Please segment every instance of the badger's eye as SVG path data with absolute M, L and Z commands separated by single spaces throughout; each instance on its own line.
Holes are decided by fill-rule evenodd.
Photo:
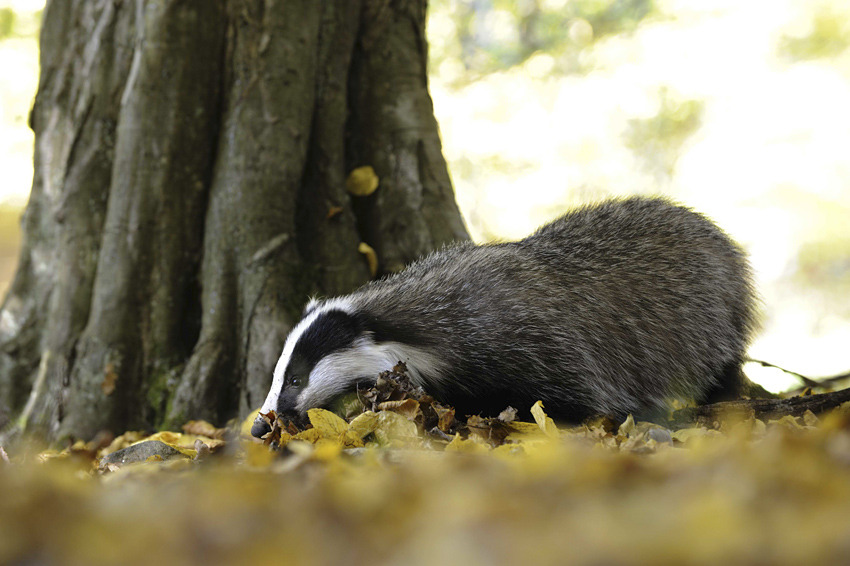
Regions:
M 301 384 L 301 379 L 297 376 L 293 376 L 290 380 L 290 386 L 299 387 Z

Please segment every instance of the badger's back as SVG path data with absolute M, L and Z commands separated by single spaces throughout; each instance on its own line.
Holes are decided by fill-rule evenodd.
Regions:
M 523 409 L 542 398 L 550 415 L 576 421 L 594 413 L 621 415 L 658 405 L 670 397 L 702 398 L 716 388 L 728 386 L 738 372 L 754 323 L 754 297 L 749 269 L 742 251 L 707 218 L 661 199 L 630 198 L 582 208 L 563 216 L 520 242 L 475 246 L 467 244 L 444 249 L 416 263 L 397 275 L 370 284 L 348 297 L 352 305 L 370 319 L 382 339 L 396 340 L 428 353 L 433 361 L 417 368 L 426 389 L 463 411 L 491 413 L 510 405 Z

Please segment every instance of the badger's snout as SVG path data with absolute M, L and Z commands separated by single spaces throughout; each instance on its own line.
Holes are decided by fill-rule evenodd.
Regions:
M 262 416 L 258 416 L 255 420 L 252 426 L 251 431 L 251 435 L 257 438 L 262 438 L 263 436 L 271 431 L 271 427 L 267 421 Z

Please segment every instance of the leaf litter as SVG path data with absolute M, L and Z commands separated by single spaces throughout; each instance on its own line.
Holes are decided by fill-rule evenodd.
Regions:
M 718 564 L 842 564 L 850 558 L 850 405 L 819 415 L 788 416 L 768 422 L 736 415 L 706 426 L 674 429 L 628 417 L 623 423 L 597 417 L 574 427 L 555 424 L 540 401 L 528 410 L 534 422 L 519 421 L 513 407 L 493 418 L 459 415 L 411 384 L 402 363 L 379 377 L 374 387 L 354 394 L 337 407 L 338 412 L 310 409 L 305 429 L 271 412 L 264 415 L 273 429 L 262 441 L 249 436 L 254 416 L 221 429 L 203 421 L 190 421 L 178 432 L 103 434 L 87 442 L 78 441 L 61 450 L 42 450 L 22 444 L 0 452 L 0 563 L 77 564 L 149 563 L 154 558 L 173 564 L 285 563 L 344 564 Z

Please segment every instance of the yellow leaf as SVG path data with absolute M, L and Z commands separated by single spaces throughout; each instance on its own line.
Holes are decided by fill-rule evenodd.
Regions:
M 449 432 L 450 429 L 455 419 L 455 409 L 450 407 L 444 407 L 440 406 L 435 403 L 432 406 L 438 416 L 438 428 L 443 432 Z
M 624 422 L 620 426 L 618 430 L 618 435 L 623 436 L 628 436 L 634 431 L 636 427 L 635 422 L 633 417 L 630 413 Z
M 699 428 L 687 428 L 674 431 L 671 435 L 673 439 L 684 443 L 693 438 L 703 437 L 707 435 L 708 431 L 706 428 L 701 427 Z
M 346 181 L 346 188 L 349 193 L 356 196 L 367 196 L 373 193 L 377 188 L 379 184 L 379 179 L 372 167 L 367 165 L 354 169 L 349 175 Z
M 536 423 L 530 423 L 519 421 L 514 421 L 509 423 L 505 423 L 505 425 L 511 432 L 506 438 L 507 441 L 514 442 L 523 442 L 529 440 L 538 440 L 545 437 L 544 433 Z
M 817 416 L 810 410 L 806 410 L 806 412 L 802 415 L 803 421 L 806 426 L 817 426 L 820 422 Z
M 298 433 L 291 438 L 294 440 L 300 440 L 315 444 L 321 437 L 319 431 L 315 428 L 311 428 Z
M 211 438 L 219 439 L 223 438 L 226 432 L 226 428 L 217 428 L 209 422 L 202 420 L 195 421 L 189 421 L 181 427 L 184 433 Z
M 416 399 L 408 398 L 403 400 L 389 401 L 383 402 L 378 404 L 378 409 L 383 410 L 381 411 L 388 410 L 395 412 L 404 416 L 411 420 L 413 420 L 421 414 L 420 404 Z
M 544 413 L 542 401 L 538 401 L 531 407 L 531 412 L 538 426 L 542 432 L 551 438 L 558 438 L 559 434 L 558 430 L 553 420 Z
M 349 425 L 349 432 L 355 434 L 360 439 L 361 439 L 374 432 L 378 425 L 378 414 L 371 411 L 367 411 L 353 419 Z
M 245 451 L 245 462 L 247 466 L 254 467 L 265 468 L 271 464 L 275 457 L 275 453 L 268 447 L 259 443 L 244 443 L 243 447 Z
M 399 414 L 389 411 L 385 411 L 378 414 L 378 421 L 374 433 L 377 440 L 380 444 L 388 444 L 394 441 L 399 441 L 403 442 L 418 438 L 418 433 L 416 425 L 411 421 Z
M 471 439 L 463 440 L 458 433 L 455 435 L 451 442 L 446 446 L 445 451 L 449 452 L 472 453 L 484 453 L 489 451 L 487 446 Z
M 348 423 L 336 414 L 323 409 L 309 409 L 307 413 L 314 430 L 316 430 L 320 438 L 333 440 L 337 440 L 345 434 L 349 427 Z
M 377 255 L 374 249 L 370 246 L 364 242 L 361 242 L 358 247 L 358 251 L 365 256 L 369 267 L 370 274 L 373 278 L 377 274 L 378 268 L 378 260 Z

